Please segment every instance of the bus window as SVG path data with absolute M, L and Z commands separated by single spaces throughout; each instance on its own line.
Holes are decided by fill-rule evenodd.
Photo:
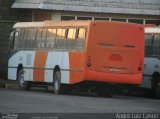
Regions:
M 22 29 L 21 28 L 19 41 L 18 48 L 22 49 L 20 48 L 25 48 L 25 43 L 27 35 L 28 29 Z
M 56 29 L 48 29 L 47 32 L 46 43 L 46 47 L 47 49 L 51 49 L 55 47 L 54 46 L 56 38 Z
M 10 41 L 13 41 L 14 40 L 14 36 L 15 32 L 13 30 L 10 34 Z
M 19 32 L 17 31 L 15 31 L 14 42 L 14 49 L 17 49 L 18 47 L 19 36 Z
M 43 29 L 42 33 L 41 44 L 41 48 L 44 48 L 45 46 L 45 41 L 47 33 L 47 29 Z
M 77 50 L 81 50 L 84 49 L 85 44 L 85 40 L 86 30 L 85 28 L 79 28 L 78 31 L 78 33 L 76 41 L 76 45 L 75 46 Z
M 68 49 L 74 49 L 76 36 L 76 29 L 74 28 L 69 28 L 68 31 L 67 38 L 65 42 L 65 48 Z
M 15 33 L 13 30 L 10 34 L 10 38 L 9 51 L 12 49 L 13 49 L 14 45 L 14 41 Z
M 154 35 L 154 40 L 153 45 L 157 45 L 160 46 L 160 35 L 156 34 L 158 35 Z
M 14 30 L 10 33 L 10 43 L 9 50 L 13 49 L 17 49 L 18 43 L 17 45 L 18 41 L 17 41 L 19 36 L 19 32 Z
M 152 45 L 153 41 L 153 35 L 149 34 L 148 34 L 146 35 L 145 36 L 145 45 Z
M 153 47 L 154 49 L 154 56 L 160 56 L 160 35 L 159 34 L 155 34 L 154 37 Z
M 64 49 L 65 43 L 65 41 L 66 29 L 58 28 L 57 31 L 57 33 L 56 37 L 57 35 L 56 39 L 55 48 L 58 49 Z
M 37 33 L 36 42 L 36 48 L 40 49 L 44 49 L 45 47 L 46 31 L 46 29 L 38 29 Z
M 26 48 L 34 48 L 35 43 L 36 31 L 36 30 L 32 28 L 28 30 L 27 40 L 26 44 Z

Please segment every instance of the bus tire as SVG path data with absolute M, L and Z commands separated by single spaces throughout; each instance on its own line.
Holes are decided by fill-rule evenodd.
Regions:
M 18 79 L 18 85 L 20 89 L 26 90 L 30 90 L 30 89 L 32 85 L 32 83 L 28 81 L 25 81 L 24 78 L 24 73 L 23 69 L 20 69 L 18 72 L 17 81 Z
M 156 85 L 155 88 L 154 92 L 155 96 L 155 97 L 159 99 L 160 97 L 160 80 L 159 80 Z
M 61 90 L 61 78 L 60 71 L 56 71 L 54 72 L 53 83 L 54 93 L 56 94 L 60 94 Z
M 58 70 L 54 72 L 54 76 L 53 83 L 54 93 L 57 94 L 70 94 L 71 90 L 71 86 L 70 88 L 67 84 L 62 84 L 61 81 L 61 75 L 59 70 Z

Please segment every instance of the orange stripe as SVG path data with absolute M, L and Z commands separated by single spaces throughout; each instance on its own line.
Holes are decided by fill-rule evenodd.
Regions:
M 81 52 L 69 52 L 69 56 L 70 70 L 71 70 L 70 73 L 70 83 L 72 84 L 77 83 L 81 81 L 82 81 L 83 77 L 83 72 L 81 71 L 75 71 L 78 70 L 82 70 L 83 68 L 83 58 L 84 60 L 83 55 L 85 53 Z
M 33 74 L 33 80 L 36 81 L 40 82 L 44 82 L 45 76 L 45 70 L 44 69 L 45 67 L 48 54 L 48 51 L 36 51 L 34 63 L 34 68 L 41 68 L 39 69 L 34 69 Z

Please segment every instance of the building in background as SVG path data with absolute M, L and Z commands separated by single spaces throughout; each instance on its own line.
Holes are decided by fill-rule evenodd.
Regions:
M 115 21 L 132 22 L 142 24 L 153 24 L 160 25 L 160 0 L 15 0 L 14 5 L 13 3 L 12 8 L 17 9 L 25 9 L 29 10 L 32 15 L 31 20 L 34 21 L 53 20 L 57 21 L 70 20 L 98 20 Z
M 73 20 L 95 20 L 116 21 L 131 22 L 135 23 L 144 24 L 151 24 L 160 25 L 160 0 L 0 0 L 0 46 L 1 44 L 0 51 L 0 78 L 6 78 L 8 52 L 10 30 L 11 30 L 14 23 L 21 21 L 37 21 L 52 20 L 56 21 Z

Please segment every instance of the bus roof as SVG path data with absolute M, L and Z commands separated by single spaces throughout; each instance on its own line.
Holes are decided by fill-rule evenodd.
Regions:
M 155 34 L 159 34 L 160 32 L 160 27 L 145 27 L 145 33 Z
M 28 27 L 40 27 L 44 26 L 45 22 L 20 22 L 16 23 L 13 27 L 13 28 L 17 28 Z
M 58 22 L 52 21 L 35 22 L 19 22 L 14 25 L 13 28 L 17 28 L 30 27 L 47 27 L 62 26 L 87 26 L 92 23 L 113 23 L 124 24 L 137 25 L 139 24 L 129 23 L 114 21 L 91 21 L 87 20 L 89 21 L 62 21 Z
M 92 21 L 62 21 L 58 22 L 52 21 L 45 21 L 43 22 L 19 22 L 14 25 L 13 28 L 17 28 L 28 27 L 49 27 L 52 26 L 50 27 L 54 26 L 52 27 L 57 26 L 85 26 L 90 25 L 88 24 Z

